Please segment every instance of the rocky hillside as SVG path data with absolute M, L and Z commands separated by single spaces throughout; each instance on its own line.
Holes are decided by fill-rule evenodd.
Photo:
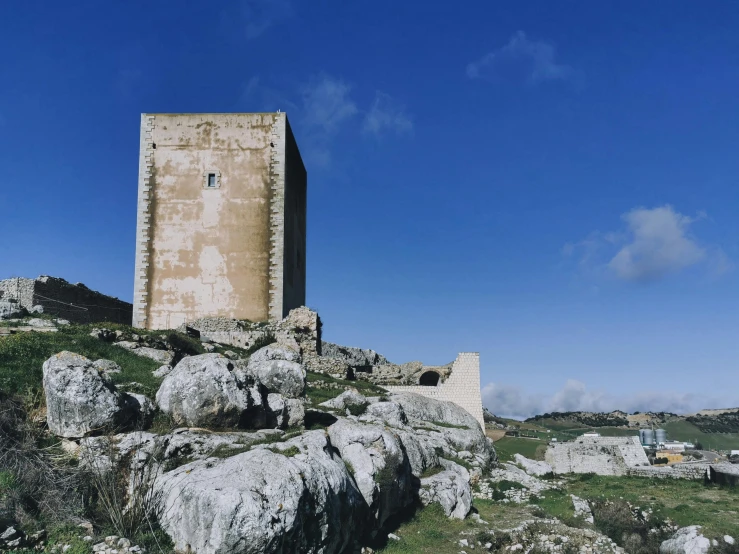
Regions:
M 621 535 L 610 536 L 598 524 L 601 511 L 593 503 L 595 519 L 588 520 L 587 501 L 571 502 L 545 466 L 521 457 L 516 464 L 499 462 L 492 443 L 471 415 L 456 405 L 411 394 L 392 394 L 361 375 L 361 368 L 393 366 L 375 352 L 322 343 L 317 314 L 301 307 L 279 323 L 269 325 L 239 324 L 255 334 L 245 341 L 240 331 L 222 330 L 224 322 L 198 322 L 201 328 L 155 333 L 119 325 L 88 326 L 47 319 L 42 333 L 27 321 L 14 322 L 13 333 L 0 340 L 0 551 L 123 554 L 190 552 L 200 554 L 260 553 L 369 554 L 376 552 L 566 552 L 624 552 Z M 658 522 L 642 535 L 658 546 L 679 528 Z M 550 497 L 570 504 L 549 506 L 543 500 Z

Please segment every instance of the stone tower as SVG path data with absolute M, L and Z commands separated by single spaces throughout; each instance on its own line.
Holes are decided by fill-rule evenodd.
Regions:
M 151 329 L 168 329 L 201 317 L 224 317 L 262 321 L 280 319 L 291 309 L 305 304 L 306 252 L 306 209 L 307 175 L 294 137 L 285 113 L 240 113 L 236 114 L 142 114 L 141 125 L 133 326 Z

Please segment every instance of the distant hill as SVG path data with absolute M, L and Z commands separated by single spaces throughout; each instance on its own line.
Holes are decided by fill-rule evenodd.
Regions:
M 524 423 L 550 433 L 553 438 L 556 432 L 561 439 L 568 435 L 579 435 L 591 429 L 607 436 L 617 435 L 636 434 L 638 429 L 650 427 L 667 429 L 669 439 L 699 443 L 706 448 L 717 449 L 739 449 L 739 408 L 725 409 L 705 410 L 689 415 L 680 415 L 668 412 L 639 412 L 631 414 L 621 411 L 605 413 L 576 411 L 572 412 L 556 412 L 540 414 L 527 419 Z

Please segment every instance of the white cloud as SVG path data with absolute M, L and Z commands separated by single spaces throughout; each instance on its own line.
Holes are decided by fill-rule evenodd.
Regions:
M 642 207 L 635 208 L 620 216 L 625 224 L 624 228 L 615 232 L 603 233 L 596 231 L 580 242 L 565 244 L 561 251 L 566 258 L 576 258 L 581 270 L 598 274 L 607 274 L 625 281 L 644 283 L 656 281 L 690 267 L 705 263 L 713 276 L 719 276 L 732 268 L 732 263 L 719 247 L 703 245 L 692 233 L 693 224 L 707 217 L 702 211 L 695 217 L 686 216 L 674 210 L 671 205 L 649 209 Z
M 242 17 L 245 22 L 244 32 L 247 39 L 253 39 L 260 36 L 276 23 L 293 15 L 294 11 L 291 2 L 287 0 L 243 0 L 241 6 Z
M 406 112 L 404 106 L 400 105 L 389 95 L 379 91 L 377 91 L 371 108 L 365 116 L 362 129 L 365 134 L 372 134 L 379 137 L 384 131 L 390 131 L 400 134 L 412 132 L 413 124 L 410 118 Z
M 351 86 L 341 80 L 325 74 L 320 74 L 302 87 L 302 104 L 300 122 L 304 132 L 307 155 L 315 165 L 326 166 L 331 163 L 330 143 L 344 125 L 350 121 L 358 112 L 357 106 L 350 96 Z
M 303 121 L 309 127 L 322 128 L 325 133 L 335 133 L 341 124 L 355 115 L 358 111 L 355 103 L 350 97 L 351 86 L 341 80 L 324 73 L 315 77 L 307 84 L 302 87 L 303 109 Z
M 579 80 L 581 75 L 570 66 L 556 62 L 555 49 L 552 44 L 542 41 L 531 41 L 523 31 L 517 31 L 505 46 L 486 54 L 478 60 L 468 64 L 466 70 L 467 76 L 472 79 L 524 81 L 533 85 L 547 81 L 564 81 L 572 79 Z
M 737 399 L 721 398 L 689 393 L 681 393 L 673 391 L 647 391 L 625 395 L 611 395 L 604 391 L 589 389 L 584 382 L 569 379 L 559 391 L 549 395 L 538 395 L 526 394 L 518 387 L 493 383 L 487 384 L 482 390 L 483 405 L 496 415 L 521 419 L 544 413 L 573 411 L 608 412 L 615 410 L 621 410 L 631 413 L 638 411 L 664 411 L 676 413 L 694 413 L 701 409 L 725 407 L 738 403 Z
M 673 273 L 703 261 L 707 256 L 706 251 L 690 234 L 690 225 L 698 219 L 676 213 L 670 205 L 652 209 L 636 208 L 622 216 L 627 225 L 629 236 L 629 240 L 608 263 L 609 269 L 618 277 L 624 280 L 642 282 L 658 280 L 669 273 Z

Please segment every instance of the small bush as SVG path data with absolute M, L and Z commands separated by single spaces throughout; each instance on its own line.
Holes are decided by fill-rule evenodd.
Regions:
M 347 409 L 351 415 L 358 416 L 363 415 L 366 411 L 367 407 L 369 406 L 369 402 L 363 402 L 358 404 L 351 404 L 347 405 Z

